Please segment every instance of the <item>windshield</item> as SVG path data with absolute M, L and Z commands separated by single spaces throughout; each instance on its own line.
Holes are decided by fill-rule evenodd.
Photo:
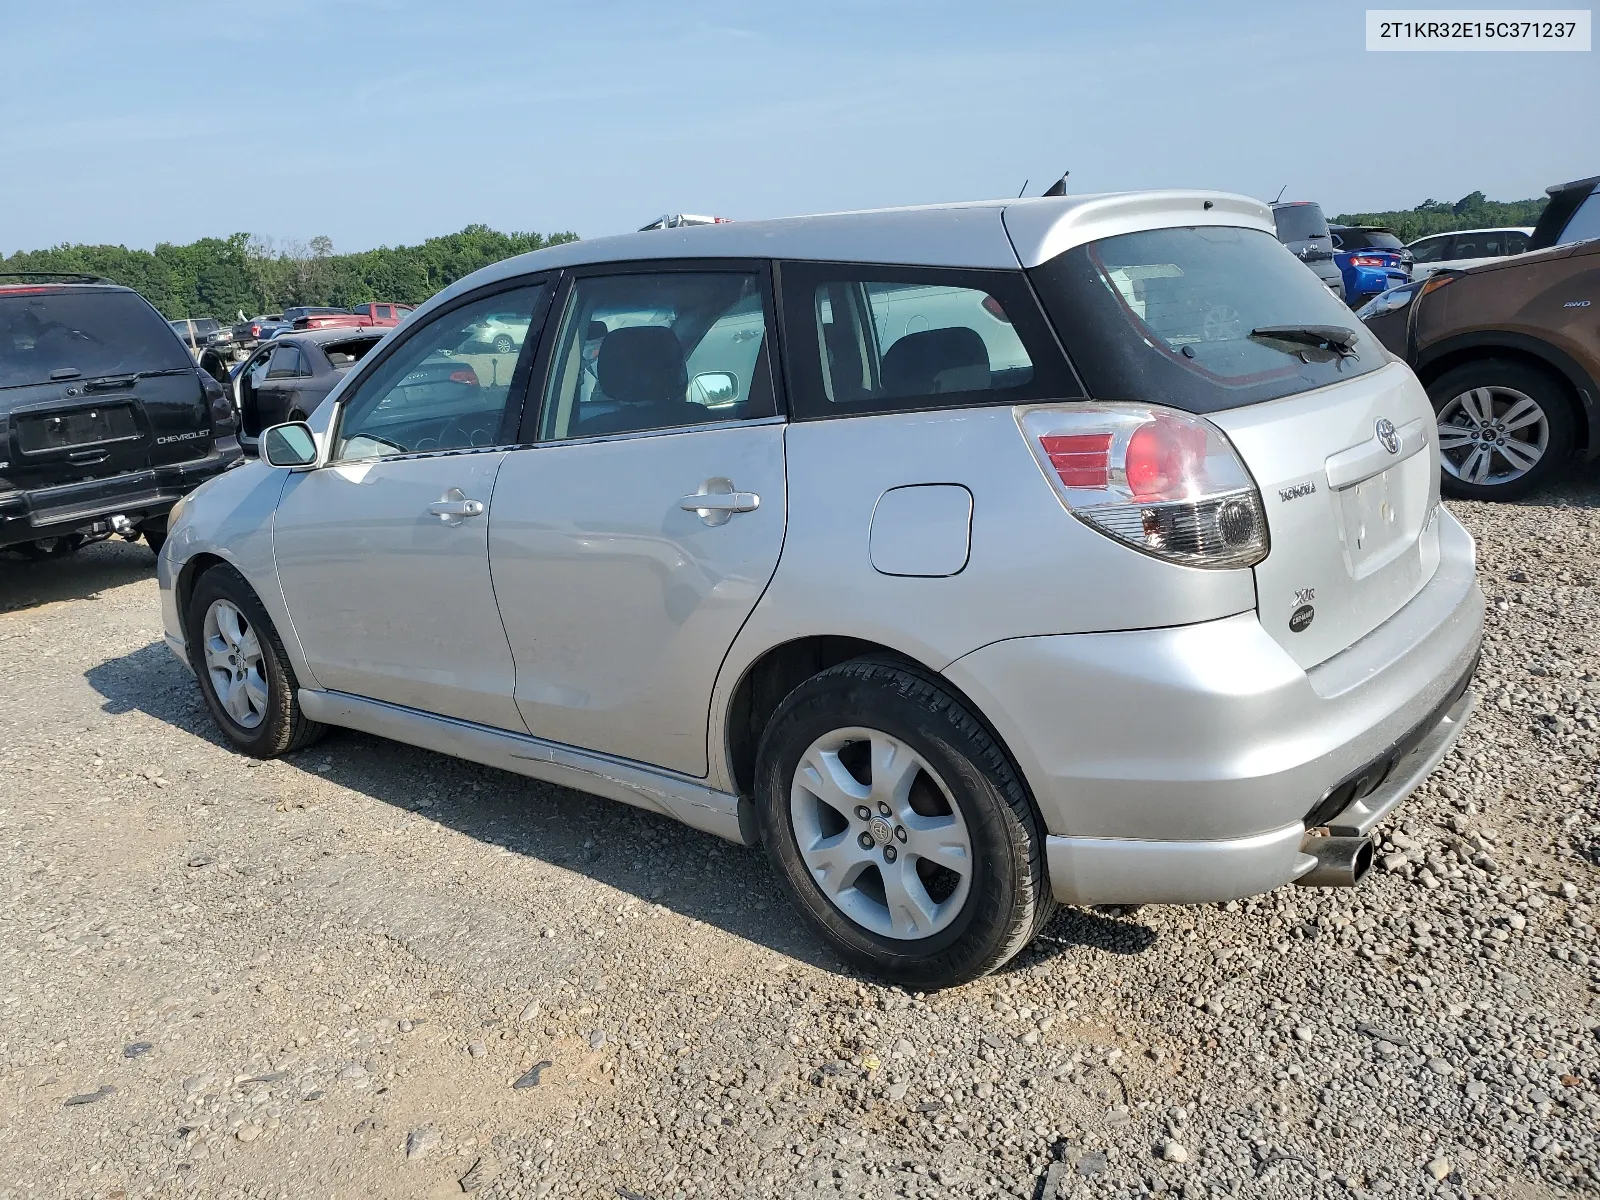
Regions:
M 193 367 L 192 358 L 157 312 L 136 293 L 115 291 L 66 291 L 7 295 L 0 293 L 0 388 L 45 382 L 56 372 L 77 371 L 82 378 Z
M 1270 235 L 1256 230 L 1222 227 L 1195 227 L 1146 231 L 1109 238 L 1070 250 L 1033 271 L 1042 299 L 1091 394 L 1097 398 L 1166 403 L 1194 412 L 1217 411 L 1295 394 L 1373 370 L 1386 362 L 1383 351 L 1349 310 L 1329 293 L 1320 280 Z M 1347 329 L 1354 356 L 1292 336 L 1264 336 L 1255 330 L 1309 327 Z
M 1329 230 L 1325 217 L 1319 205 L 1306 203 L 1290 205 L 1274 209 L 1273 213 L 1278 239 L 1286 243 L 1328 236 Z

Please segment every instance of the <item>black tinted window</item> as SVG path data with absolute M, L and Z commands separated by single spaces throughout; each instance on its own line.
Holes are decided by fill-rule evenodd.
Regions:
M 1081 390 L 1058 351 L 1020 273 L 806 263 L 782 266 L 785 319 L 791 337 L 794 415 L 818 417 L 1021 402 L 1081 395 Z
M 1090 394 L 1098 398 L 1166 403 L 1193 412 L 1216 411 L 1291 395 L 1378 368 L 1386 359 L 1361 322 L 1322 285 L 1319 278 L 1265 232 L 1238 228 L 1200 227 L 1148 231 L 1104 239 L 1064 253 L 1033 272 L 1041 296 Z M 1357 357 L 1256 331 L 1275 326 L 1327 326 L 1350 332 Z
M 1273 213 L 1278 239 L 1285 242 L 1299 241 L 1329 235 L 1329 229 L 1324 215 L 1319 205 L 1307 203 L 1290 205 L 1275 209 Z
M 1447 236 L 1424 239 L 1411 247 L 1414 263 L 1429 263 L 1447 260 L 1451 239 Z
M 193 366 L 193 360 L 162 317 L 138 295 L 128 292 L 63 291 L 0 292 L 0 388 L 47 381 L 53 372 L 75 370 L 86 378 Z
M 1520 254 L 1526 252 L 1528 248 L 1529 235 L 1518 231 L 1507 231 L 1504 236 L 1505 240 L 1505 254 L 1510 255 Z
M 300 351 L 295 346 L 285 344 L 276 348 L 272 356 L 266 379 L 276 379 L 296 378 L 300 373 L 301 359 Z
M 1345 229 L 1334 231 L 1335 243 L 1345 249 L 1403 249 L 1403 244 L 1394 234 L 1380 230 Z

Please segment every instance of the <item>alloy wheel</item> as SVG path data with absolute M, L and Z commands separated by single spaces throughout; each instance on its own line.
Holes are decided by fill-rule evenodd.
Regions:
M 253 729 L 260 726 L 266 715 L 268 700 L 268 685 L 259 637 L 239 608 L 228 600 L 216 599 L 207 609 L 203 626 L 203 649 L 209 684 L 229 717 L 242 728 Z
M 1550 432 L 1549 420 L 1540 405 L 1525 393 L 1502 384 L 1473 388 L 1456 395 L 1439 410 L 1437 420 L 1442 469 L 1464 483 L 1493 486 L 1508 483 L 1523 477 L 1539 463 L 1548 448 Z
M 939 775 L 908 744 L 878 730 L 843 727 L 818 738 L 799 759 L 790 789 L 790 816 L 799 853 L 820 892 L 849 919 L 880 937 L 910 941 L 929 937 L 948 927 L 961 912 L 971 888 L 974 869 L 972 838 L 958 805 Z

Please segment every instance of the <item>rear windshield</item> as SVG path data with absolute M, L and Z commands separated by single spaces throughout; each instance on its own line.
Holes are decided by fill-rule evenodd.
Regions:
M 1039 293 L 1089 393 L 1099 399 L 1161 403 L 1198 413 L 1219 411 L 1299 393 L 1374 370 L 1387 360 L 1378 343 L 1309 269 L 1266 232 L 1219 226 L 1146 231 L 1108 238 L 1069 250 L 1031 272 Z M 1318 327 L 1347 331 L 1354 357 L 1286 335 L 1256 332 L 1272 327 Z
M 192 367 L 194 362 L 166 322 L 145 300 L 130 291 L 63 291 L 26 294 L 0 294 L 0 388 L 46 382 L 54 372 L 76 371 L 85 378 Z
M 1403 249 L 1403 245 L 1396 235 L 1387 231 L 1349 229 L 1341 231 L 1340 237 L 1346 249 L 1387 249 L 1398 250 Z
M 1290 242 L 1328 236 L 1329 230 L 1325 217 L 1319 205 L 1307 203 L 1273 209 L 1273 214 L 1278 237 L 1281 241 Z
M 325 343 L 322 347 L 330 362 L 336 368 L 347 367 L 361 360 L 377 343 L 377 338 L 359 338 L 341 341 Z

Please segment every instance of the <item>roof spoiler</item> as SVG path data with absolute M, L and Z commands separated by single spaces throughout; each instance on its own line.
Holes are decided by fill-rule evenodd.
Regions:
M 42 271 L 0 271 L 0 279 L 13 278 L 32 280 L 52 280 L 61 282 L 107 284 L 113 282 L 102 277 L 85 273 Z
M 1528 251 L 1544 249 L 1555 244 L 1572 216 L 1600 182 L 1600 175 L 1549 187 L 1545 190 L 1550 199 L 1537 221 L 1534 232 L 1529 238 Z

